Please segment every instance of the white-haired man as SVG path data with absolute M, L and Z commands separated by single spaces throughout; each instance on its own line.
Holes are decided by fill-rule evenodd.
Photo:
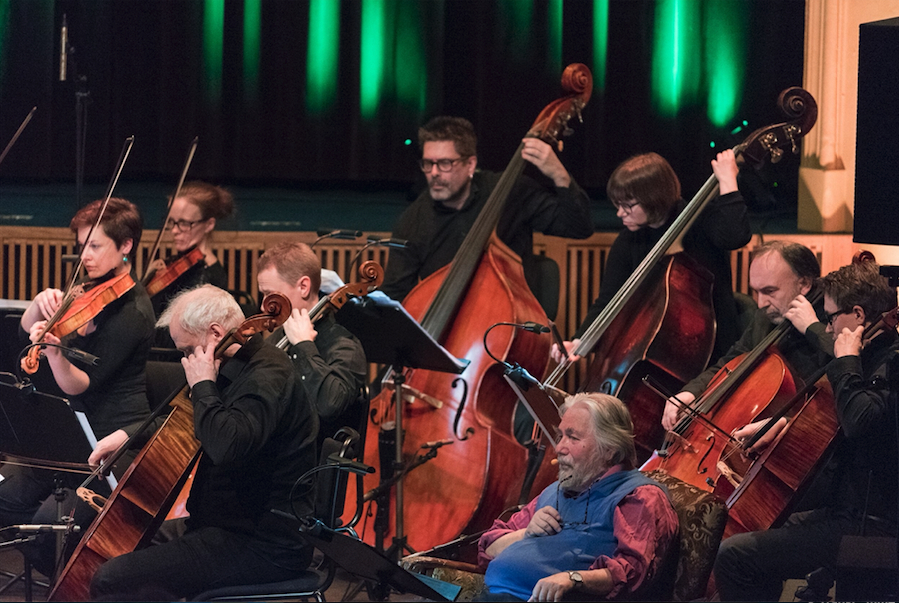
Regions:
M 120 597 L 161 588 L 177 597 L 189 597 L 211 588 L 291 579 L 308 566 L 312 554 L 293 528 L 270 511 L 274 509 L 307 513 L 312 509 L 309 494 L 291 499 L 291 490 L 297 478 L 314 465 L 317 418 L 301 387 L 295 385 L 293 367 L 284 353 L 264 343 L 258 334 L 242 346 L 231 345 L 216 358 L 215 347 L 244 320 L 243 312 L 230 294 L 209 284 L 178 294 L 156 324 L 168 328 L 177 348 L 186 354 L 182 360 L 193 406 L 195 434 L 203 447 L 187 506 L 190 515 L 184 533 L 175 539 L 109 560 L 97 571 L 90 587 L 93 597 Z
M 633 426 L 628 410 L 619 399 L 604 394 L 593 393 L 570 396 L 562 407 L 561 438 L 556 446 L 560 478 L 506 522 L 497 520 L 479 541 L 479 564 L 487 566 L 484 591 L 480 600 L 521 600 L 558 601 L 576 594 L 594 600 L 598 598 L 618 599 L 649 596 L 654 585 L 649 578 L 658 574 L 678 530 L 677 516 L 663 487 L 635 469 L 636 455 L 633 440 Z

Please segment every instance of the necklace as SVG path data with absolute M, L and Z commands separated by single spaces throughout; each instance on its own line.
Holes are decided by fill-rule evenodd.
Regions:
M 562 529 L 573 527 L 580 525 L 588 525 L 588 516 L 590 500 L 590 495 L 593 483 L 592 483 L 586 492 L 586 502 L 583 520 L 579 522 L 568 522 L 562 521 L 561 524 Z M 561 488 L 560 484 L 557 485 L 556 500 L 556 504 L 555 506 L 561 515 L 559 492 Z M 571 500 L 575 500 L 581 496 L 579 495 L 571 497 Z

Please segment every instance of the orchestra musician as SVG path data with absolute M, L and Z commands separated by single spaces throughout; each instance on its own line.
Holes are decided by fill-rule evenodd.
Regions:
M 236 344 L 223 351 L 224 360 L 215 358 L 216 345 L 244 320 L 243 312 L 230 293 L 209 284 L 176 295 L 157 323 L 161 327 L 168 327 L 175 344 L 186 356 L 182 359 L 194 412 L 194 429 L 202 451 L 187 504 L 189 519 L 182 521 L 182 534 L 166 542 L 113 558 L 101 566 L 91 582 L 92 597 L 126 597 L 132 593 L 162 588 L 176 597 L 189 597 L 211 588 L 294 579 L 311 562 L 311 549 L 302 542 L 295 527 L 272 513 L 272 509 L 304 516 L 312 511 L 311 491 L 302 488 L 292 497 L 291 489 L 298 478 L 316 463 L 317 416 L 303 388 L 297 384 L 293 367 L 284 353 L 265 343 L 259 333 L 242 346 Z
M 221 187 L 201 181 L 192 181 L 184 184 L 173 201 L 165 228 L 171 231 L 177 258 L 196 248 L 202 252 L 202 259 L 191 266 L 164 289 L 152 297 L 153 307 L 157 317 L 161 315 L 171 299 L 183 290 L 207 283 L 225 289 L 229 288 L 227 271 L 212 250 L 211 237 L 218 221 L 231 217 L 234 210 L 234 202 L 231 193 Z M 157 334 L 156 346 L 161 347 L 174 347 L 165 330 L 160 330 Z
M 427 180 L 427 188 L 399 217 L 392 236 L 408 241 L 407 248 L 391 250 L 381 291 L 393 299 L 402 301 L 419 281 L 451 262 L 499 180 L 501 174 L 477 169 L 477 138 L 472 123 L 461 117 L 437 116 L 419 129 L 418 136 L 422 154 L 420 166 Z M 593 234 L 587 194 L 576 184 L 550 145 L 537 138 L 525 137 L 521 157 L 537 167 L 555 186 L 547 187 L 523 175 L 517 181 L 497 227 L 498 237 L 521 258 L 527 272 L 533 245 L 533 231 L 539 231 L 549 235 L 583 239 Z
M 285 336 L 288 340 L 286 351 L 293 364 L 297 377 L 316 409 L 320 420 L 319 445 L 327 437 L 332 437 L 342 426 L 359 427 L 367 410 L 362 404 L 360 394 L 366 379 L 367 361 L 360 341 L 335 320 L 333 313 L 326 312 L 316 317 L 316 323 L 310 319 L 310 312 L 318 302 L 322 271 L 320 260 L 307 244 L 292 242 L 282 242 L 266 250 L 257 262 L 257 281 L 260 294 L 279 293 L 290 299 L 292 307 L 291 317 L 266 340 L 272 343 L 280 343 Z
M 825 317 L 817 326 L 832 336 L 835 360 L 827 366 L 827 377 L 833 389 L 840 428 L 834 453 L 826 506 L 792 514 L 782 528 L 734 535 L 721 543 L 714 571 L 716 583 L 723 601 L 761 601 L 779 599 L 784 579 L 800 577 L 820 567 L 834 569 L 843 535 L 895 536 L 897 512 L 897 411 L 890 401 L 887 363 L 899 347 L 895 328 L 887 328 L 867 342 L 863 337 L 863 330 L 897 305 L 897 294 L 872 261 L 842 267 L 822 278 Z M 735 433 L 737 437 L 750 437 L 755 424 Z
M 610 249 L 599 293 L 571 341 L 565 342 L 566 351 L 570 353 L 580 342 L 580 338 L 601 313 L 626 281 L 668 229 L 687 204 L 682 199 L 679 179 L 668 162 L 655 152 L 630 157 L 614 170 L 607 184 L 607 195 L 615 207 L 625 229 L 617 236 Z M 714 275 L 712 298 L 717 325 L 716 339 L 711 359 L 720 357 L 739 336 L 736 304 L 733 294 L 729 252 L 748 244 L 751 234 L 745 202 L 737 187 L 738 169 L 733 151 L 725 150 L 710 163 L 718 181 L 719 193 L 683 238 L 684 251 Z M 551 354 L 556 361 L 561 361 L 561 352 L 555 343 Z
M 830 360 L 833 343 L 821 322 L 807 318 L 816 314 L 823 316 L 820 301 L 815 311 L 806 298 L 820 275 L 820 266 L 813 252 L 803 245 L 782 241 L 770 241 L 755 249 L 752 255 L 749 274 L 749 284 L 758 297 L 758 308 L 752 322 L 728 352 L 697 377 L 685 385 L 682 391 L 666 401 L 662 422 L 666 430 L 672 430 L 683 414 L 683 405 L 689 405 L 704 391 L 718 371 L 727 363 L 742 354 L 750 352 L 778 325 L 787 319 L 796 327 L 786 334 L 777 347 L 792 368 L 801 376 L 810 374 Z
M 93 319 L 60 340 L 53 332 L 44 333 L 47 322 L 55 313 L 63 298 L 63 292 L 57 289 L 47 289 L 38 294 L 24 313 L 20 323 L 23 336 L 27 333 L 30 339 L 79 349 L 99 358 L 97 365 L 71 361 L 60 348 L 46 347 L 44 354 L 54 379 L 76 410 L 84 411 L 99 444 L 88 460 L 92 464 L 120 447 L 150 413 L 146 391 L 145 368 L 154 333 L 154 317 L 149 298 L 139 281 L 132 288 L 105 306 Z M 71 220 L 70 228 L 76 235 L 82 251 L 81 256 L 88 277 L 98 288 L 110 279 L 130 272 L 142 230 L 142 218 L 136 206 L 124 199 L 111 198 L 99 225 L 87 239 L 101 209 L 101 201 L 95 201 L 80 209 Z M 53 472 L 5 464 L 0 471 L 0 524 L 37 523 L 55 523 L 57 519 Z M 79 502 L 74 514 L 77 524 L 87 526 L 92 516 L 90 508 Z M 67 488 L 63 508 L 70 517 L 76 504 L 74 492 Z M 135 455 L 124 456 L 113 471 L 119 478 Z M 34 560 L 38 569 L 50 575 L 53 567 L 52 559 Z M 63 481 L 67 487 L 74 488 L 81 482 L 72 476 Z
M 530 600 L 544 601 L 616 599 L 652 600 L 654 581 L 678 532 L 678 519 L 663 487 L 634 468 L 636 458 L 630 414 L 624 404 L 612 396 L 596 393 L 581 393 L 567 398 L 561 409 L 560 440 L 556 446 L 559 479 L 507 521 L 497 520 L 479 540 L 479 565 L 486 566 L 485 589 L 475 600 L 509 601 Z

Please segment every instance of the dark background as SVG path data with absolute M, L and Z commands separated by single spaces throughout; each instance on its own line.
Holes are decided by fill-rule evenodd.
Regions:
M 176 183 L 191 139 L 198 135 L 200 143 L 189 177 L 244 187 L 284 187 L 307 190 L 410 191 L 422 180 L 415 164 L 419 149 L 403 141 L 416 138 L 416 127 L 437 113 L 468 117 L 478 130 L 480 167 L 501 171 L 542 107 L 560 95 L 560 68 L 571 62 L 592 63 L 592 2 L 573 0 L 564 1 L 561 66 L 549 58 L 545 29 L 550 4 L 543 0 L 533 0 L 532 31 L 518 32 L 502 19 L 501 3 L 513 0 L 413 0 L 428 78 L 425 108 L 413 108 L 387 96 L 373 120 L 365 121 L 358 110 L 360 0 L 342 0 L 338 101 L 321 115 L 307 114 L 304 97 L 307 2 L 300 0 L 262 0 L 261 67 L 257 102 L 247 101 L 241 69 L 243 0 L 226 0 L 222 92 L 219 102 L 206 101 L 201 55 L 203 2 L 199 0 L 10 0 L 4 2 L 6 25 L 0 61 L 0 145 L 5 145 L 32 106 L 39 106 L 34 119 L 0 168 L 0 185 L 75 182 L 75 74 L 87 77 L 83 90 L 88 92 L 85 179 L 90 185 L 106 185 L 126 137 L 134 135 L 136 141 L 122 180 Z M 656 151 L 667 158 L 680 176 L 688 199 L 710 175 L 711 140 L 735 145 L 747 132 L 732 136 L 709 124 L 704 106 L 683 106 L 674 118 L 661 118 L 651 109 L 650 88 L 653 19 L 659 3 L 647 0 L 611 0 L 607 77 L 604 90 L 597 89 L 564 149 L 563 163 L 594 198 L 603 198 L 606 178 L 618 163 L 634 153 Z M 774 106 L 780 90 L 802 83 L 804 2 L 796 0 L 727 0 L 745 3 L 747 52 L 744 95 L 734 123 L 746 119 L 748 131 L 783 119 Z M 749 200 L 755 211 L 795 212 L 798 157 L 762 172 L 763 194 Z M 58 82 L 59 27 L 65 12 L 71 46 L 69 81 Z

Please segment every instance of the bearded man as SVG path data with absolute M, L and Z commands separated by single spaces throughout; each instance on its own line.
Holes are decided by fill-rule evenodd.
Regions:
M 625 404 L 612 396 L 596 393 L 581 393 L 567 398 L 561 409 L 560 439 L 556 445 L 560 478 L 507 521 L 497 520 L 479 541 L 479 565 L 486 566 L 485 589 L 477 600 L 506 601 L 532 600 L 543 601 L 648 598 L 654 587 L 652 578 L 658 575 L 678 531 L 678 519 L 663 487 L 633 468 L 636 462 L 632 421 Z

